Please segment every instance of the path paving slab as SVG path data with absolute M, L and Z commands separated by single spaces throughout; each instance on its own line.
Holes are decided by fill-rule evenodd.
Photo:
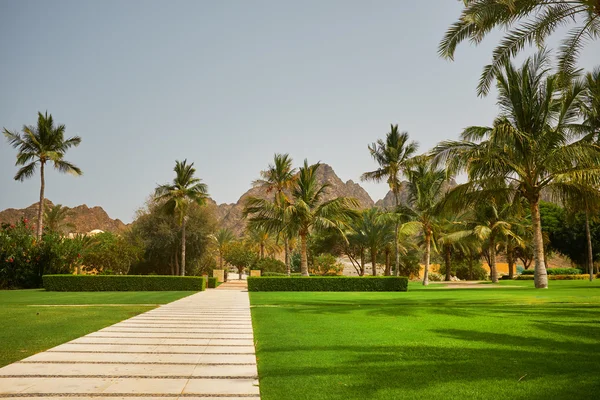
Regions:
M 95 399 L 134 399 L 138 400 L 215 399 L 225 400 L 260 398 L 248 294 L 244 287 L 238 283 L 231 285 L 225 283 L 217 289 L 200 292 L 40 353 L 0 369 L 0 398 L 24 398 L 36 400 L 68 397 L 72 400 Z

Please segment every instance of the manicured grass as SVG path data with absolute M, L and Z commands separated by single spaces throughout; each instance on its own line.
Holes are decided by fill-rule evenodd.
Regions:
M 581 399 L 595 398 L 600 392 L 598 369 L 600 362 L 600 281 L 552 281 L 549 290 L 533 290 L 531 281 L 511 282 L 491 288 L 471 289 L 444 289 L 437 284 L 426 288 L 411 282 L 408 293 L 332 293 L 250 292 L 262 400 L 303 399 Z
M 160 304 L 164 304 L 195 293 L 195 292 L 49 292 L 42 290 L 13 290 L 9 291 L 0 291 L 0 319 L 2 326 L 0 330 L 0 367 L 97 330 L 151 309 Z M 79 304 L 92 305 L 85 307 L 47 307 L 43 305 L 77 305 Z M 127 304 L 127 306 L 111 306 L 107 304 Z

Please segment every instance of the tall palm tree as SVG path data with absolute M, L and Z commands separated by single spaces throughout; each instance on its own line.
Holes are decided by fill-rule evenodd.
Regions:
M 467 40 L 478 45 L 495 28 L 502 28 L 506 33 L 494 51 L 491 64 L 484 67 L 478 88 L 479 95 L 487 95 L 495 77 L 501 73 L 504 64 L 528 45 L 544 46 L 548 38 L 560 27 L 571 24 L 575 25 L 566 35 L 559 48 L 559 70 L 565 77 L 575 73 L 578 56 L 586 42 L 600 38 L 600 2 L 594 0 L 464 0 L 465 6 L 458 20 L 447 31 L 439 46 L 438 52 L 442 57 L 453 60 L 457 44 Z
M 245 214 L 250 216 L 250 222 L 268 230 L 277 231 L 281 226 L 284 220 L 290 229 L 299 233 L 301 248 L 301 271 L 303 276 L 308 276 L 307 242 L 309 233 L 314 229 L 333 229 L 341 232 L 356 212 L 353 208 L 358 207 L 358 203 L 355 199 L 340 197 L 327 201 L 322 200 L 329 185 L 318 182 L 316 173 L 321 163 L 310 165 L 305 159 L 304 166 L 299 169 L 298 178 L 291 190 L 290 202 L 282 208 L 268 200 L 256 198 L 249 199 L 245 209 Z
M 436 168 L 426 157 L 420 156 L 414 158 L 412 167 L 406 171 L 408 179 L 408 206 L 404 208 L 404 213 L 420 224 L 424 240 L 425 252 L 425 263 L 423 281 L 423 285 L 428 285 L 429 282 L 428 277 L 431 253 L 431 247 L 434 233 L 440 217 L 443 213 L 442 201 L 447 180 L 447 176 L 446 171 Z
M 254 186 L 266 189 L 267 194 L 274 192 L 273 202 L 282 209 L 290 202 L 286 192 L 290 190 L 296 179 L 297 169 L 292 167 L 292 158 L 287 154 L 275 154 L 273 164 L 269 164 L 268 169 L 260 172 L 261 178 L 253 182 Z M 290 275 L 289 242 L 292 233 L 287 229 L 289 225 L 283 221 L 277 232 L 281 236 L 283 236 L 284 244 L 285 263 L 288 275 Z
M 401 187 L 401 183 L 400 179 L 410 160 L 414 155 L 418 148 L 418 144 L 413 141 L 409 142 L 409 137 L 407 132 L 398 132 L 398 125 L 391 125 L 390 133 L 387 133 L 385 141 L 381 139 L 374 143 L 368 146 L 369 151 L 374 160 L 379 164 L 379 169 L 370 172 L 366 172 L 361 176 L 361 180 L 380 182 L 385 180 L 394 196 L 394 205 L 396 209 L 399 207 L 399 195 Z M 398 219 L 395 225 L 395 263 L 396 267 L 394 275 L 398 276 L 399 272 L 398 268 L 400 255 L 398 233 L 400 222 Z
M 194 177 L 196 170 L 193 166 L 194 162 L 188 165 L 186 159 L 182 162 L 176 160 L 176 164 L 174 168 L 176 176 L 171 184 L 164 184 L 157 187 L 155 191 L 155 197 L 158 202 L 162 203 L 163 211 L 170 215 L 176 216 L 181 228 L 181 276 L 185 276 L 185 265 L 186 261 L 185 257 L 186 243 L 186 217 L 190 204 L 195 203 L 199 205 L 203 205 L 208 197 L 208 189 L 206 184 L 201 183 L 201 179 Z
M 61 235 L 65 233 L 65 228 L 74 228 L 74 224 L 65 222 L 66 218 L 71 215 L 71 211 L 68 207 L 57 204 L 52 206 L 46 206 L 43 219 L 45 228 L 49 231 L 54 232 L 61 234 Z
M 69 148 L 78 146 L 82 139 L 78 136 L 65 139 L 64 135 L 66 128 L 63 124 L 55 126 L 52 115 L 47 113 L 43 114 L 38 112 L 37 126 L 23 125 L 22 134 L 4 129 L 4 134 L 12 147 L 18 149 L 16 165 L 21 167 L 13 179 L 22 181 L 33 176 L 39 163 L 41 184 L 40 189 L 40 199 L 38 207 L 37 230 L 37 238 L 41 240 L 43 229 L 43 221 L 45 182 L 45 169 L 46 163 L 52 162 L 55 169 L 62 173 L 69 173 L 75 175 L 82 175 L 82 171 L 78 167 L 64 159 L 64 155 Z
M 222 228 L 217 231 L 212 237 L 217 246 L 217 248 L 219 255 L 219 268 L 223 270 L 223 259 L 225 251 L 228 245 L 232 243 L 235 239 L 235 235 L 231 230 L 226 228 Z
M 548 284 L 544 256 L 544 250 L 539 205 L 542 191 L 554 190 L 563 192 L 579 182 L 587 184 L 599 184 L 600 154 L 599 147 L 591 141 L 590 130 L 581 125 L 576 125 L 580 98 L 583 92 L 582 86 L 574 82 L 563 94 L 557 82 L 558 76 L 548 74 L 548 54 L 543 52 L 526 60 L 520 69 L 507 62 L 497 80 L 498 100 L 501 110 L 492 127 L 469 127 L 463 132 L 459 141 L 446 141 L 439 144 L 433 150 L 437 160 L 445 163 L 453 171 L 466 171 L 473 191 L 501 180 L 498 191 L 508 193 L 518 201 L 521 196 L 528 200 L 531 211 L 534 240 L 535 284 L 536 288 L 546 288 Z

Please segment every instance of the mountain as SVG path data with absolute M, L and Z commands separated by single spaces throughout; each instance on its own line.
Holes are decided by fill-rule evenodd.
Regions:
M 352 197 L 358 200 L 361 208 L 369 208 L 374 206 L 375 204 L 367 192 L 358 184 L 350 180 L 343 182 L 337 175 L 331 166 L 327 164 L 322 164 L 317 171 L 317 178 L 320 183 L 327 183 L 330 185 L 327 189 L 324 197 L 324 201 L 330 200 L 339 197 Z M 250 197 L 268 198 L 265 190 L 260 188 L 252 188 L 245 192 L 236 203 L 218 205 L 218 217 L 221 227 L 230 229 L 238 235 L 242 235 L 244 231 L 246 223 L 242 217 L 242 213 L 246 199 Z M 269 197 L 274 196 L 270 193 Z
M 375 204 L 376 207 L 387 209 L 393 208 L 395 204 L 395 199 L 392 191 L 388 191 L 388 192 L 384 198 L 377 201 Z M 401 186 L 399 194 L 399 204 L 406 204 L 408 199 L 408 182 L 406 181 L 401 182 Z M 443 191 L 444 193 L 458 185 L 455 180 L 451 179 L 451 180 L 443 185 Z
M 126 225 L 119 219 L 111 219 L 103 208 L 98 206 L 91 208 L 84 204 L 73 208 L 69 208 L 70 214 L 65 220 L 65 223 L 74 225 L 73 233 L 86 233 L 96 229 L 111 232 L 119 232 L 125 229 Z M 22 218 L 26 218 L 33 222 L 37 221 L 38 203 L 35 203 L 28 207 L 23 209 L 18 209 L 10 208 L 0 212 L 0 223 L 16 223 Z M 44 205 L 53 206 L 52 202 L 46 199 Z

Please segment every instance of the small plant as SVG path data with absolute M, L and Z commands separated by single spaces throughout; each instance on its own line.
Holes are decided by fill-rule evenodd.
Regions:
M 429 272 L 428 279 L 429 277 L 429 281 L 436 282 L 440 282 L 444 280 L 444 278 L 441 274 L 432 272 Z
M 343 271 L 343 266 L 338 262 L 336 257 L 330 254 L 322 254 L 313 258 L 313 266 L 311 270 L 310 269 L 311 274 L 326 276 L 340 275 Z

